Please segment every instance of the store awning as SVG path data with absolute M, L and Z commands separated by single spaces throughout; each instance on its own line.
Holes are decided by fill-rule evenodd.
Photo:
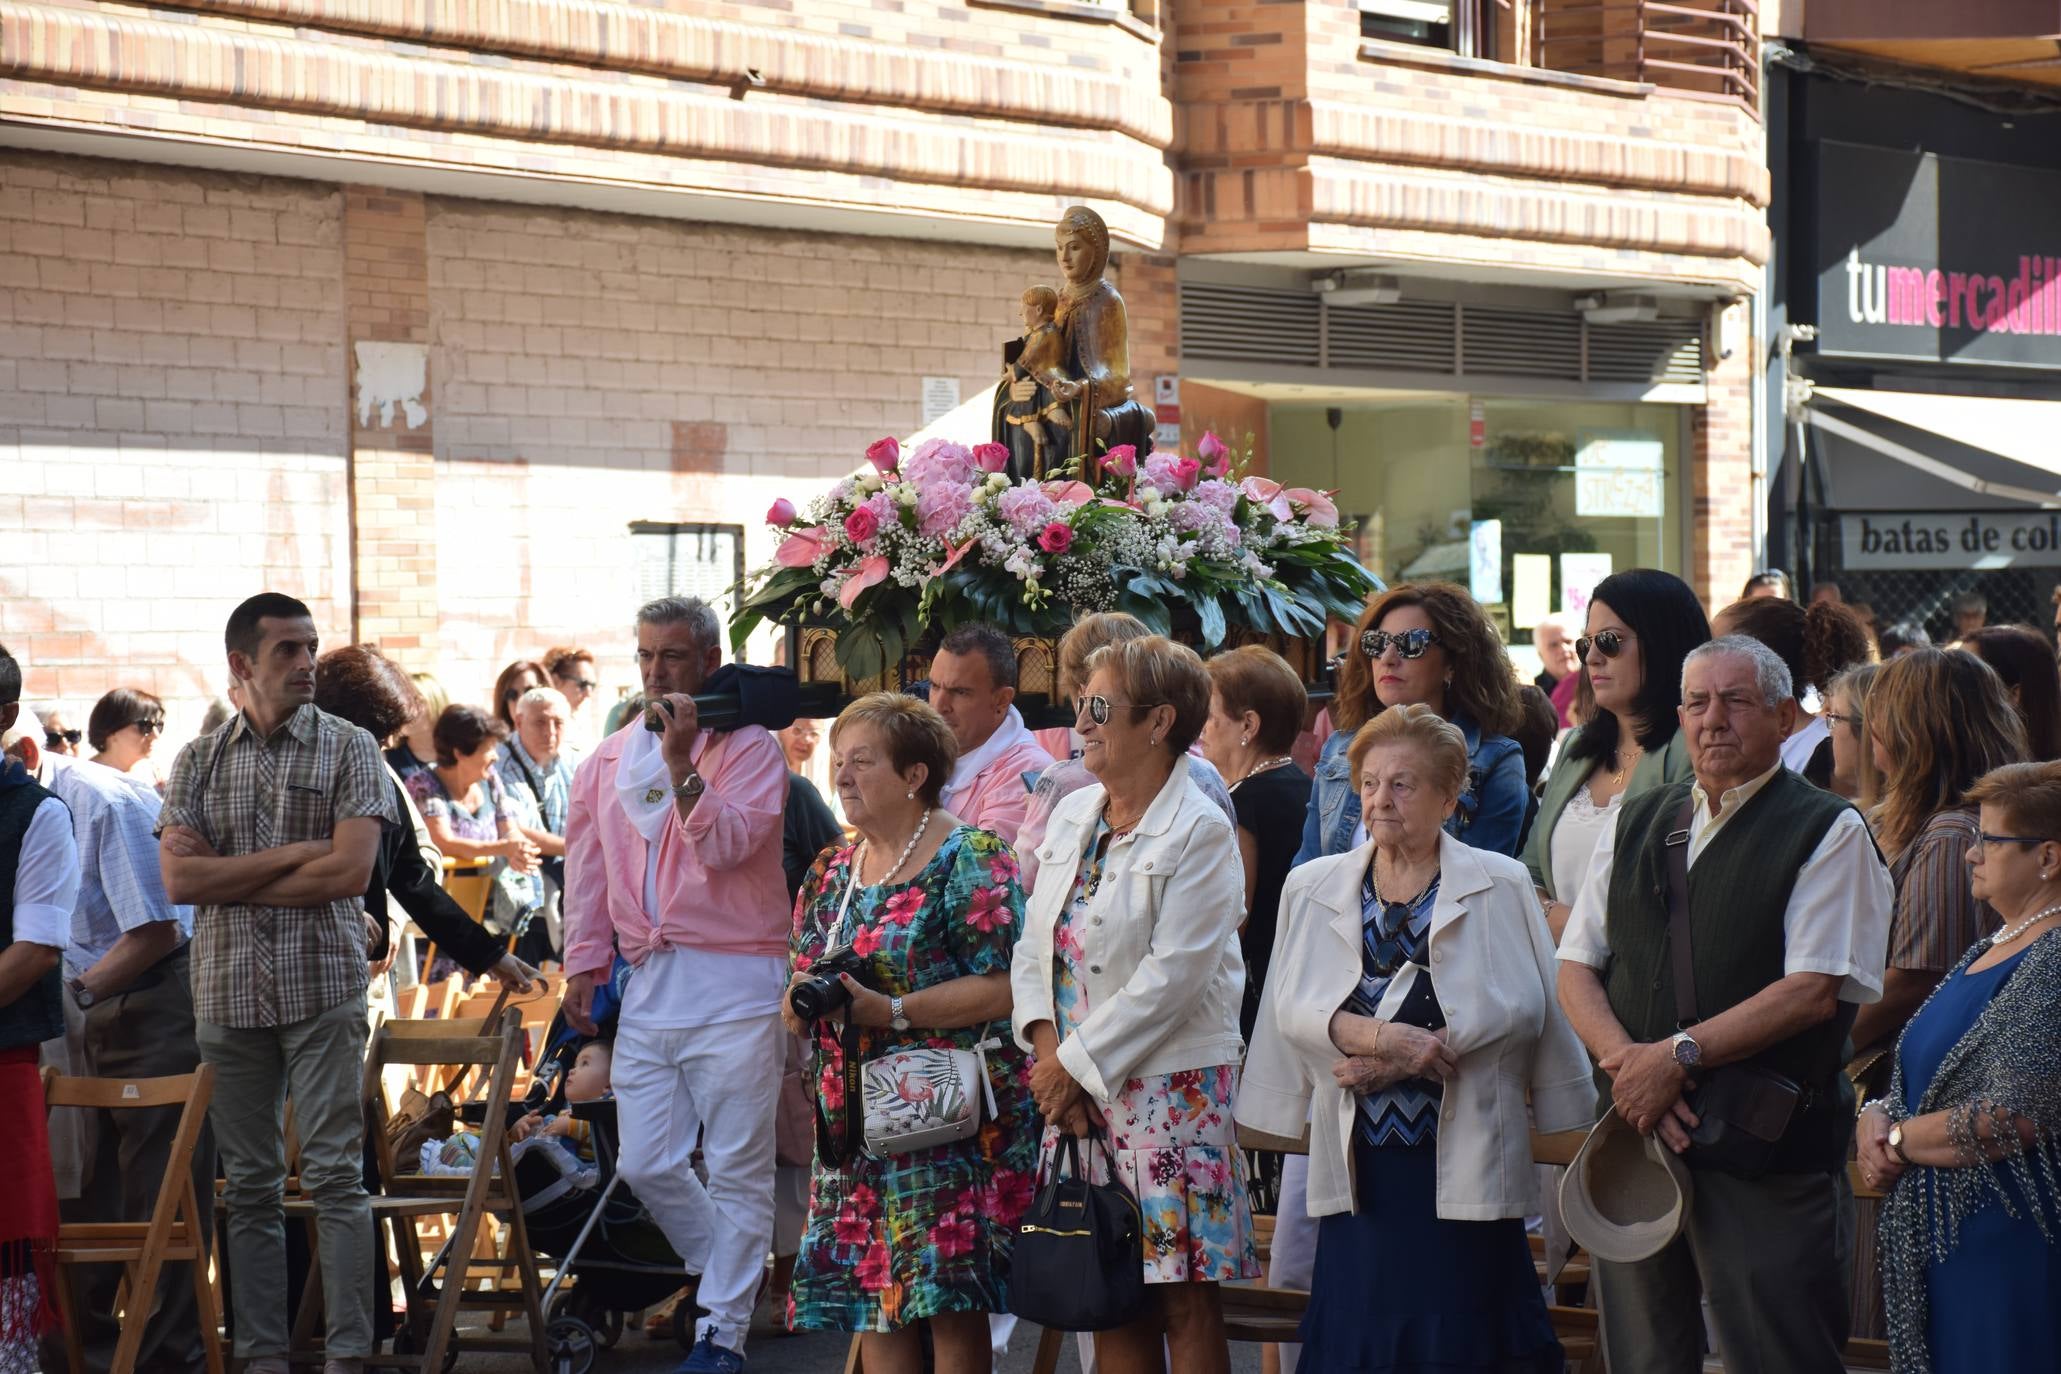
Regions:
M 2023 503 L 2044 508 L 2061 508 L 2061 402 L 1820 387 L 1812 392 L 1811 421 L 1823 433 L 1866 449 L 1958 491 L 1997 502 Z M 1835 464 L 1834 484 L 1847 489 L 1831 497 L 1833 507 L 1892 506 L 1917 509 L 1922 502 L 1884 490 L 1876 482 L 1855 482 Z

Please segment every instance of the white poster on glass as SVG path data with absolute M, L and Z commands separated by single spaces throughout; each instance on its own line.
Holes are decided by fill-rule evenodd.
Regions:
M 1584 431 L 1579 435 L 1576 456 L 1576 513 L 1579 518 L 1643 517 L 1656 518 L 1664 514 L 1664 474 L 1665 446 L 1661 439 L 1639 431 Z
M 1546 618 L 1551 609 L 1552 555 L 1519 553 L 1512 556 L 1512 579 L 1511 612 L 1513 629 L 1532 629 Z
M 1562 611 L 1577 625 L 1585 623 L 1587 609 L 1595 587 L 1612 573 L 1613 557 L 1608 553 L 1565 553 L 1560 556 L 1562 591 Z

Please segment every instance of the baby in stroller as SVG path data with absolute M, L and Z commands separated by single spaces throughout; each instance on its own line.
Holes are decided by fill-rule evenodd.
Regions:
M 540 1110 L 530 1110 L 510 1124 L 507 1135 L 514 1144 L 535 1138 L 558 1140 L 582 1163 L 592 1165 L 596 1160 L 592 1122 L 576 1118 L 570 1110 L 571 1104 L 599 1101 L 613 1096 L 610 1083 L 612 1048 L 608 1042 L 597 1039 L 582 1044 L 565 1076 L 562 1092 L 568 1109 L 548 1114 Z
M 566 1045 L 548 1059 L 538 1085 L 506 1131 L 516 1162 L 541 1149 L 557 1154 L 555 1175 L 535 1170 L 518 1170 L 518 1192 L 526 1178 L 548 1180 L 557 1175 L 575 1179 L 576 1186 L 589 1187 L 595 1178 L 596 1157 L 592 1123 L 573 1116 L 572 1104 L 600 1102 L 612 1097 L 610 1078 L 612 1047 L 606 1040 L 595 1039 L 579 1044 L 568 1068 L 565 1064 Z M 478 1130 L 461 1129 L 443 1141 L 424 1144 L 420 1166 L 425 1173 L 468 1174 L 477 1162 L 480 1140 Z M 564 1110 L 546 1111 L 552 1098 L 563 1096 Z M 563 1072 L 554 1094 L 551 1082 L 553 1068 Z

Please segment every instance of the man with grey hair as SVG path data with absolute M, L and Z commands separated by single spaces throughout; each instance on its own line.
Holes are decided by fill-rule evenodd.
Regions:
M 520 813 L 520 828 L 536 845 L 542 857 L 539 867 L 544 881 L 544 902 L 522 938 L 517 953 L 531 964 L 562 958 L 562 898 L 564 883 L 565 834 L 573 769 L 563 750 L 573 711 L 566 697 L 554 687 L 536 687 L 521 694 L 513 708 L 515 731 L 501 752 L 497 766 L 505 792 Z
M 575 772 L 566 826 L 566 1018 L 583 1034 L 597 1033 L 591 1014 L 596 983 L 609 977 L 615 950 L 635 968 L 622 997 L 611 1070 L 620 1127 L 620 1170 L 690 1271 L 701 1274 L 698 1301 L 709 1314 L 679 1374 L 737 1374 L 773 1229 L 776 1097 L 786 1047 L 778 1013 L 787 982 L 788 901 L 781 859 L 787 764 L 771 733 L 752 725 L 718 734 L 701 728 L 693 697 L 721 662 L 720 624 L 713 610 L 696 598 L 667 596 L 638 612 L 636 634 L 646 708 L 600 744 Z M 698 1141 L 708 1177 L 704 1186 L 692 1163 Z
M 1595 1261 L 1605 1350 L 1614 1374 L 1692 1374 L 1705 1362 L 1699 1292 L 1707 1297 L 1725 1367 L 1736 1374 L 1838 1370 L 1849 1324 L 1847 1273 L 1854 1224 L 1845 1164 L 1856 1104 L 1842 1069 L 1857 1005 L 1879 999 L 1893 892 L 1888 873 L 1857 811 L 1781 766 L 1779 745 L 1794 723 L 1791 676 L 1780 658 L 1756 640 L 1730 635 L 1697 648 L 1684 661 L 1680 716 L 1695 779 L 1628 800 L 1599 845 L 1559 948 L 1559 1002 L 1598 1063 L 1599 1103 L 1682 1156 L 1695 1181 L 1681 1233 L 1656 1254 L 1636 1262 Z

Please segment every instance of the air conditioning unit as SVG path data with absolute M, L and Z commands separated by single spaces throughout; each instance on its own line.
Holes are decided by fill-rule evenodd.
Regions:
M 1609 293 L 1578 296 L 1573 303 L 1575 308 L 1589 324 L 1613 324 L 1651 321 L 1659 318 L 1659 304 L 1655 297 L 1624 293 Z
M 1338 307 L 1392 304 L 1403 298 L 1400 283 L 1396 277 L 1365 271 L 1341 271 L 1314 277 L 1309 281 L 1310 289 L 1326 305 Z

